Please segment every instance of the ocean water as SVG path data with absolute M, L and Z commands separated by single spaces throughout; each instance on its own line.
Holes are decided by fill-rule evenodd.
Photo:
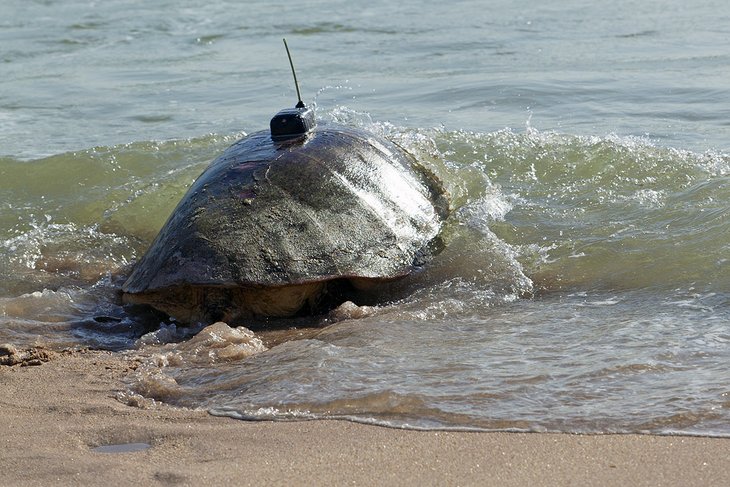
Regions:
M 96 347 L 136 357 L 141 361 L 120 400 L 143 407 L 157 401 L 243 419 L 342 418 L 398 427 L 580 432 L 628 432 L 728 436 L 730 429 L 730 278 L 727 274 L 730 236 L 730 89 L 729 7 L 721 1 L 513 2 L 367 2 L 305 0 L 296 4 L 271 2 L 7 1 L 0 8 L 0 299 L 0 342 L 56 348 Z M 400 283 L 365 316 L 332 323 L 325 317 L 277 322 L 271 330 L 205 323 L 184 327 L 149 311 L 121 305 L 119 288 L 187 188 L 214 157 L 243 135 L 265 128 L 271 115 L 296 101 L 281 37 L 289 41 L 305 101 L 315 105 L 318 118 L 376 132 L 398 142 L 441 178 L 451 194 L 454 211 L 444 229 L 445 250 L 426 268 Z

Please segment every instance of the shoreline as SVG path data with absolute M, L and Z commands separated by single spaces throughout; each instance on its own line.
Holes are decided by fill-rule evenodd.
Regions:
M 472 432 L 404 430 L 337 420 L 322 420 L 291 422 L 251 422 L 213 416 L 204 411 L 158 406 L 142 410 L 117 401 L 116 394 L 124 389 L 122 378 L 133 370 L 135 364 L 113 352 L 79 351 L 75 352 L 48 352 L 42 357 L 28 355 L 32 363 L 0 366 L 0 439 L 0 485 L 97 485 L 110 482 L 114 485 L 191 485 L 203 482 L 214 485 L 516 485 L 730 485 L 730 438 L 684 436 L 614 435 L 587 435 L 548 433 Z M 137 451 L 104 452 L 95 447 Z

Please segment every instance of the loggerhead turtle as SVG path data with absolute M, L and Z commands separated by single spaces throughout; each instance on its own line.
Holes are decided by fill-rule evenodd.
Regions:
M 316 126 L 313 111 L 300 100 L 295 108 L 281 110 L 270 122 L 270 131 L 260 131 L 238 141 L 212 162 L 192 185 L 122 287 L 125 302 L 149 304 L 182 322 L 232 321 L 251 316 L 280 317 L 319 312 L 323 297 L 333 295 L 344 285 L 361 290 L 408 275 L 426 257 L 448 211 L 445 193 L 439 181 L 398 145 L 366 131 L 335 125 Z

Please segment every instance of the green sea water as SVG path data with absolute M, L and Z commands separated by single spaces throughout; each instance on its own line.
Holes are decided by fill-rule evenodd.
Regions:
M 728 101 L 730 8 L 718 1 L 592 2 L 387 2 L 307 1 L 299 4 L 260 2 L 3 2 L 0 22 L 0 341 L 22 346 L 99 347 L 140 356 L 143 364 L 121 399 L 133 403 L 152 399 L 246 419 L 342 418 L 405 427 L 585 432 L 644 432 L 727 436 L 730 405 L 730 280 L 727 276 L 730 113 Z M 398 142 L 445 181 L 455 210 L 444 230 L 445 249 L 428 268 L 405 282 L 368 317 L 311 329 L 306 323 L 268 349 L 240 330 L 186 327 L 122 306 L 118 293 L 122 282 L 194 179 L 216 155 L 243 135 L 266 127 L 272 114 L 296 101 L 281 37 L 291 46 L 305 100 L 315 105 L 318 119 L 371 130 Z

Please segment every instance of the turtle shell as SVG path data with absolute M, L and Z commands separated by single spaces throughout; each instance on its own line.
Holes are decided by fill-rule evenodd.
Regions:
M 125 293 L 146 293 L 176 286 L 283 286 L 343 278 L 392 279 L 408 274 L 419 256 L 440 230 L 443 212 L 437 201 L 443 196 L 434 181 L 419 169 L 414 159 L 395 144 L 367 132 L 348 128 L 325 126 L 316 128 L 306 136 L 283 142 L 273 142 L 268 131 L 253 134 L 232 145 L 203 172 L 185 195 L 123 286 Z

